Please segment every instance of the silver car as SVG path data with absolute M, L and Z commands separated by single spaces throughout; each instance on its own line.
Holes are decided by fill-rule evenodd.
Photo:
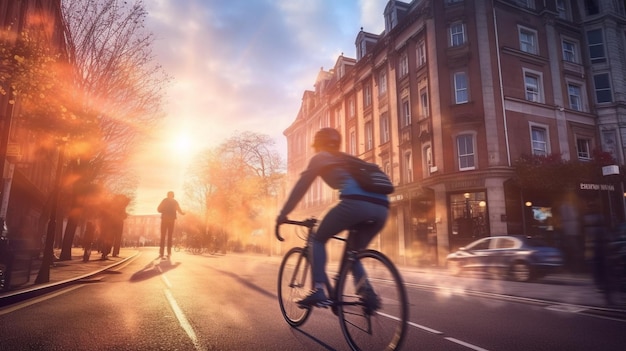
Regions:
M 539 239 L 520 235 L 489 236 L 475 241 L 455 252 L 448 254 L 446 262 L 450 274 L 459 275 L 467 271 L 478 271 L 488 273 L 499 278 L 511 279 L 515 281 L 526 282 L 541 278 L 550 273 L 560 270 L 563 264 L 563 256 L 560 250 L 549 246 Z

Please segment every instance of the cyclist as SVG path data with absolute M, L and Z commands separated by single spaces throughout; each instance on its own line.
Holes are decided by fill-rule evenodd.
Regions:
M 303 308 L 313 306 L 326 306 L 331 304 L 324 291 L 327 280 L 325 269 L 327 257 L 325 244 L 333 236 L 345 230 L 356 228 L 356 238 L 350 238 L 353 248 L 357 250 L 366 248 L 375 235 L 383 228 L 388 216 L 389 201 L 386 195 L 368 192 L 362 189 L 345 169 L 340 150 L 341 138 L 340 132 L 332 128 L 322 128 L 315 134 L 313 147 L 316 152 L 294 186 L 277 218 L 277 224 L 282 224 L 287 220 L 287 216 L 295 207 L 305 194 L 314 180 L 320 176 L 327 185 L 339 191 L 340 197 L 340 202 L 330 209 L 320 223 L 312 239 L 311 248 L 312 266 L 314 289 L 308 296 L 297 302 Z M 368 284 L 363 267 L 359 264 L 355 264 L 354 271 L 356 289 L 368 306 L 373 309 L 379 308 L 379 299 Z

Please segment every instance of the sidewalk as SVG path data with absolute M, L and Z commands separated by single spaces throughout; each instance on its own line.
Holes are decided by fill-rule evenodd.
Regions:
M 617 302 L 612 305 L 608 305 L 603 294 L 597 290 L 591 276 L 587 274 L 576 274 L 562 273 L 549 275 L 535 282 L 528 283 L 491 279 L 477 274 L 474 278 L 463 275 L 459 277 L 451 276 L 444 268 L 417 268 L 400 266 L 399 268 L 407 285 L 414 284 L 423 284 L 437 287 L 442 296 L 449 295 L 476 295 L 517 300 L 544 305 L 553 305 L 549 308 L 567 311 L 594 310 L 611 313 L 626 314 L 626 293 L 621 293 Z
M 40 284 L 35 284 L 41 265 L 41 258 L 33 260 L 29 278 L 27 282 L 14 286 L 9 291 L 0 291 L 0 307 L 40 295 L 47 292 L 69 285 L 81 279 L 86 279 L 103 271 L 118 265 L 135 256 L 139 252 L 135 249 L 131 248 L 122 248 L 118 257 L 110 257 L 106 260 L 101 260 L 101 255 L 95 251 L 91 253 L 89 261 L 83 262 L 83 248 L 72 248 L 72 260 L 66 261 L 55 261 L 53 266 L 50 267 L 49 282 Z M 55 250 L 55 255 L 59 256 L 60 250 Z
M 450 276 L 445 269 L 434 267 L 417 267 L 398 266 L 406 285 L 435 291 L 443 296 L 460 295 L 482 296 L 499 299 L 510 299 L 550 306 L 548 308 L 570 311 L 592 310 L 600 312 L 626 314 L 626 293 L 621 294 L 621 301 L 611 306 L 607 305 L 602 294 L 597 291 L 589 275 L 556 274 L 548 276 L 534 283 L 522 283 L 485 278 L 457 277 Z M 34 284 L 42 260 L 34 260 L 29 281 L 6 292 L 0 292 L 0 307 L 37 296 L 71 284 L 79 280 L 88 278 L 108 269 L 121 264 L 138 254 L 138 250 L 131 248 L 122 248 L 119 257 L 112 257 L 103 262 L 97 252 L 93 252 L 88 262 L 82 262 L 83 249 L 75 247 L 72 251 L 72 261 L 57 261 L 50 269 L 50 282 L 42 284 Z M 265 256 L 264 259 L 270 258 L 279 262 L 281 258 L 277 256 L 269 257 Z

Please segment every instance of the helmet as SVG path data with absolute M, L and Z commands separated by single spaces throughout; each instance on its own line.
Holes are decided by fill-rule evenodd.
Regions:
M 339 148 L 341 141 L 341 135 L 336 129 L 332 128 L 322 128 L 315 134 L 314 138 L 313 147 L 322 147 Z

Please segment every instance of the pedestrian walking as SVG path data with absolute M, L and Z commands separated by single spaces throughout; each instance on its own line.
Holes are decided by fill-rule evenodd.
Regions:
M 122 239 L 123 231 L 123 227 L 124 221 L 127 217 L 126 208 L 130 202 L 130 198 L 124 195 L 119 194 L 114 197 L 112 201 L 111 209 L 112 213 L 112 224 L 113 238 L 113 248 L 112 257 L 118 257 L 120 251 Z
M 182 215 L 186 214 L 181 209 L 179 203 L 174 198 L 174 191 L 169 191 L 166 198 L 162 200 L 157 209 L 160 214 L 161 212 L 161 225 L 160 227 L 161 231 L 160 246 L 159 257 L 164 258 L 165 245 L 167 239 L 167 256 L 171 258 L 172 236 L 173 238 L 174 225 L 177 218 L 177 213 Z

